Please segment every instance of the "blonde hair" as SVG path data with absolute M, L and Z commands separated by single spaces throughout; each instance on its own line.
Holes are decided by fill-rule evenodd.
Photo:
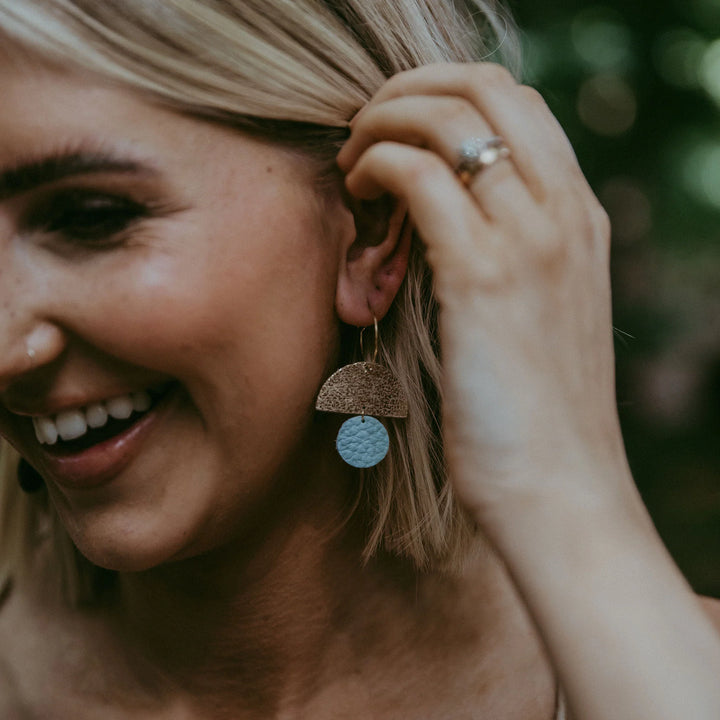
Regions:
M 22 0 L 0 0 L 0 34 L 9 40 L 9 51 L 94 74 L 161 102 L 182 113 L 225 124 L 301 148 L 330 166 L 345 136 L 348 121 L 394 73 L 433 62 L 493 60 L 517 69 L 518 45 L 509 18 L 495 0 Z M 406 421 L 391 422 L 391 450 L 385 461 L 365 475 L 361 503 L 368 520 L 367 558 L 381 548 L 412 558 L 419 568 L 458 563 L 474 530 L 453 501 L 444 466 L 439 415 L 441 406 L 436 307 L 432 292 L 432 277 L 416 237 L 406 280 L 392 309 L 381 323 L 381 359 L 401 380 L 409 397 L 410 413 Z M 41 538 L 54 534 L 54 551 L 62 556 L 66 585 L 72 598 L 78 599 L 86 562 L 73 549 L 43 492 L 32 498 L 22 494 L 14 478 L 17 457 L 6 445 L 0 452 L 0 581 L 28 570 Z M 346 357 L 354 352 L 345 344 Z

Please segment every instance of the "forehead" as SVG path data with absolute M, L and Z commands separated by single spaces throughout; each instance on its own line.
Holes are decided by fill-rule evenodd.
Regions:
M 194 123 L 168 110 L 153 105 L 127 90 L 102 84 L 96 79 L 76 73 L 59 70 L 40 65 L 12 64 L 0 67 L 0 95 L 3 99 L 0 109 L 0 155 L 5 156 L 50 144 L 57 145 L 70 144 L 83 138 L 87 140 L 113 137 L 120 142 L 124 137 L 127 141 L 151 139 L 159 146 L 172 141 L 179 132 L 185 135 L 199 132 Z
M 228 173 L 237 175 L 238 169 L 283 163 L 283 178 L 306 180 L 310 170 L 298 155 L 226 127 L 186 116 L 153 102 L 132 90 L 101 82 L 97 77 L 34 63 L 7 63 L 0 66 L 0 170 L 5 171 L 21 165 L 37 163 L 47 158 L 77 154 L 95 154 L 125 158 L 170 174 L 200 175 L 211 171 L 215 177 Z

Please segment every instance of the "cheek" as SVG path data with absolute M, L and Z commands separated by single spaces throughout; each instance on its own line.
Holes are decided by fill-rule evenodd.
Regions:
M 229 232 L 227 228 L 241 227 L 239 219 L 226 217 L 223 225 L 206 225 L 203 240 L 186 230 L 186 237 L 176 234 L 165 253 L 155 248 L 129 255 L 124 265 L 116 264 L 109 273 L 98 272 L 91 304 L 86 297 L 84 334 L 104 351 L 128 361 L 178 378 L 192 390 L 213 390 L 211 401 L 218 401 L 214 395 L 261 387 L 264 394 L 287 393 L 295 378 L 304 377 L 310 385 L 321 381 L 335 351 L 337 324 L 334 309 L 337 263 L 312 222 L 296 215 L 294 223 L 282 218 L 271 223 L 245 223 L 242 232 Z

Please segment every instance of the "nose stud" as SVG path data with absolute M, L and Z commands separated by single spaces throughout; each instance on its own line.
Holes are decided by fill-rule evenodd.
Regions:
M 24 344 L 24 359 L 25 369 L 47 364 L 61 353 L 65 342 L 62 330 L 50 322 L 40 322 L 28 332 L 18 338 L 18 346 L 16 351 L 20 357 L 18 361 L 22 363 Z

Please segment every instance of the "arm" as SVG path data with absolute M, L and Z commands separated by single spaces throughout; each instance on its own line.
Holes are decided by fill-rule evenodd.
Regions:
M 504 560 L 547 645 L 576 720 L 674 720 L 679 717 L 714 720 L 720 716 L 720 638 L 661 544 L 636 492 L 626 462 L 615 406 L 609 275 L 609 229 L 607 219 L 582 176 L 566 138 L 536 92 L 519 86 L 501 67 L 484 65 L 426 67 L 393 78 L 353 120 L 351 137 L 338 158 L 351 193 L 367 200 L 388 191 L 408 204 L 410 216 L 427 247 L 441 309 L 441 335 L 444 363 L 444 424 L 447 456 L 456 495 L 480 524 Z M 499 162 L 464 185 L 453 171 L 464 139 L 502 135 L 513 153 L 510 161 Z

